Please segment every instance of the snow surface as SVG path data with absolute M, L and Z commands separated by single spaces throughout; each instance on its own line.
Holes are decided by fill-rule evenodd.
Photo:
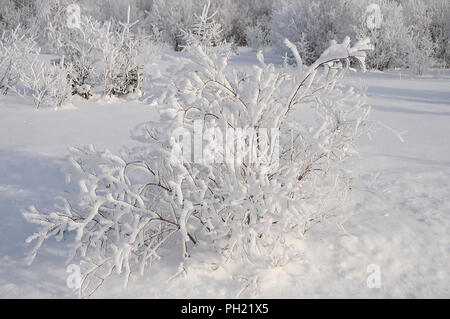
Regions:
M 350 74 L 344 81 L 367 91 L 368 102 L 373 106 L 372 119 L 383 122 L 403 134 L 404 144 L 388 130 L 379 129 L 371 139 L 360 140 L 361 159 L 352 163 L 361 176 L 355 179 L 345 218 L 326 220 L 314 228 L 301 243 L 302 258 L 285 266 L 263 270 L 261 275 L 256 277 L 257 265 L 249 266 L 234 262 L 218 267 L 200 251 L 189 263 L 188 273 L 180 272 L 181 252 L 168 249 L 161 252 L 164 258 L 153 265 L 142 277 L 132 275 L 128 288 L 123 289 L 123 277 L 114 276 L 101 287 L 93 297 L 124 298 L 231 298 L 235 297 L 290 298 L 337 297 L 450 298 L 450 140 L 450 71 L 436 70 L 427 75 L 416 77 L 395 72 L 386 73 L 374 72 Z M 130 129 L 146 120 L 157 120 L 154 107 L 142 100 L 90 101 L 75 101 L 73 107 L 56 111 L 51 109 L 34 110 L 31 100 L 8 96 L 0 96 L 0 298 L 71 298 L 77 296 L 66 284 L 67 275 L 65 261 L 69 239 L 61 242 L 49 241 L 31 266 L 26 265 L 25 256 L 32 249 L 24 240 L 35 231 L 35 225 L 27 224 L 20 211 L 33 204 L 40 208 L 51 207 L 57 196 L 69 191 L 62 170 L 69 147 L 93 144 L 99 149 L 119 150 L 124 146 L 138 145 L 130 137 Z M 183 62 L 174 52 L 148 67 L 154 77 L 175 63 Z M 381 279 L 381 288 L 368 288 L 368 265 L 379 265 Z M 244 68 L 256 63 L 255 53 L 244 51 L 232 60 L 232 64 Z M 277 61 L 274 57 L 266 56 L 266 63 Z

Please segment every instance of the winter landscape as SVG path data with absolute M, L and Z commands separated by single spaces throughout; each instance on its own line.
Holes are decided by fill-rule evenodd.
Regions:
M 444 0 L 304 0 L 232 0 L 226 1 L 152 0 L 94 1 L 39 0 L 0 0 L 1 43 L 0 50 L 0 179 L 0 298 L 450 298 L 450 43 L 450 4 Z

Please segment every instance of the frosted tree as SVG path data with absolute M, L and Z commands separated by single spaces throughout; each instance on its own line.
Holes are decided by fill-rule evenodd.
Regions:
M 408 26 L 410 37 L 409 49 L 407 59 L 408 66 L 415 74 L 421 74 L 435 63 L 434 58 L 434 53 L 437 47 L 432 38 L 432 19 L 433 13 L 428 2 L 421 0 L 410 0 L 404 2 L 405 20 L 405 24 Z
M 162 40 L 172 46 L 176 50 L 181 50 L 182 42 L 180 36 L 180 30 L 188 30 L 193 24 L 195 20 L 195 14 L 200 13 L 204 5 L 204 1 L 183 0 L 174 0 L 169 3 L 164 0 L 153 0 L 151 11 L 148 11 L 147 16 L 144 22 L 144 25 L 151 26 L 150 32 L 157 33 Z
M 253 24 L 246 27 L 245 32 L 247 45 L 252 48 L 258 50 L 269 46 L 270 43 L 269 36 L 268 22 L 269 18 L 268 16 L 264 16 L 257 19 L 254 25 Z
M 341 40 L 346 34 L 359 39 L 369 37 L 375 49 L 368 54 L 368 67 L 380 70 L 399 68 L 409 69 L 419 74 L 432 65 L 437 56 L 444 56 L 445 48 L 448 42 L 445 29 L 446 22 L 448 18 L 449 6 L 440 1 L 410 0 L 399 1 L 383 0 L 346 0 L 330 1 L 324 0 L 310 1 L 281 0 L 274 5 L 273 16 L 269 26 L 271 41 L 276 49 L 284 53 L 283 40 L 288 37 L 299 49 L 299 53 L 304 63 L 309 64 L 313 62 L 323 50 L 327 40 Z M 434 54 L 439 47 L 439 54 Z M 434 24 L 432 20 L 441 22 Z
M 436 60 L 440 62 L 444 67 L 450 67 L 450 2 L 443 0 L 437 0 L 432 2 L 428 2 L 429 6 L 428 10 L 431 14 L 431 18 L 430 31 L 433 42 L 435 46 L 435 50 L 433 54 Z
M 79 22 L 79 27 L 75 28 L 63 27 L 58 28 L 49 22 L 48 31 L 48 36 L 56 53 L 64 57 L 64 62 L 72 65 L 72 73 L 69 75 L 73 85 L 72 94 L 76 94 L 88 99 L 92 95 L 91 87 L 98 82 L 98 75 L 95 69 L 95 65 L 102 55 L 99 49 L 100 45 L 99 41 L 101 37 L 102 27 L 101 23 L 83 15 Z
M 66 105 L 70 102 L 72 95 L 72 83 L 70 79 L 70 75 L 73 72 L 71 64 L 66 64 L 63 58 L 57 61 L 52 61 L 50 64 L 40 59 L 39 54 L 35 54 L 34 56 L 31 56 L 29 61 L 27 61 L 20 66 L 19 75 L 20 81 L 24 88 L 22 95 L 28 95 L 29 92 L 34 100 L 35 109 L 39 109 L 43 105 L 50 106 L 56 108 Z
M 33 33 L 18 25 L 13 30 L 3 31 L 0 41 L 0 90 L 4 95 L 11 89 L 15 90 L 20 78 L 20 73 L 22 70 L 22 64 L 24 59 L 28 59 L 32 55 L 39 49 L 35 40 L 36 37 Z
M 144 75 L 142 66 L 138 64 L 136 58 L 138 54 L 138 48 L 140 43 L 136 38 L 131 29 L 136 25 L 137 21 L 133 22 L 130 21 L 130 8 L 128 6 L 127 23 L 118 22 L 120 26 L 118 31 L 115 30 L 113 22 L 109 21 L 105 22 L 103 30 L 99 40 L 100 46 L 103 56 L 104 69 L 103 73 L 104 87 L 104 93 L 109 96 L 116 95 L 120 96 L 132 93 L 136 93 L 140 94 L 141 87 Z
M 222 31 L 223 33 L 222 26 L 216 22 L 215 17 L 217 15 L 217 11 L 210 13 L 211 1 L 208 1 L 204 7 L 201 15 L 196 15 L 196 21 L 193 25 L 191 29 L 187 30 L 181 30 L 183 43 L 185 43 L 185 46 L 199 46 L 205 51 L 210 47 L 218 45 L 222 43 L 222 37 L 223 39 Z
M 263 46 L 267 44 L 268 23 L 270 20 L 271 13 L 274 0 L 225 0 L 217 1 L 212 2 L 215 4 L 214 9 L 218 11 L 217 17 L 217 21 L 222 25 L 224 38 L 228 42 L 233 43 L 238 46 L 250 46 L 256 49 L 259 46 Z
M 3 33 L 1 38 L 0 49 L 0 89 L 3 94 L 7 94 L 8 90 L 12 90 L 20 95 L 32 95 L 36 109 L 39 109 L 43 104 L 55 107 L 59 107 L 70 101 L 72 86 L 71 75 L 73 71 L 71 63 L 65 63 L 64 58 L 49 64 L 41 59 L 40 54 L 40 49 L 36 42 L 36 35 L 29 30 L 26 30 L 19 25 L 14 29 Z
M 0 11 L 0 31 L 9 30 L 13 30 L 19 25 L 23 26 L 23 27 L 32 29 L 32 33 L 33 32 L 37 31 L 35 27 L 36 21 L 36 2 L 33 0 L 1 0 Z
M 330 40 L 342 40 L 346 35 L 355 36 L 351 26 L 355 21 L 353 16 L 356 8 L 354 1 L 340 0 L 333 1 L 321 0 L 314 1 L 300 0 L 281 0 L 274 3 L 274 7 L 272 15 L 272 19 L 269 26 L 270 32 L 270 38 L 274 48 L 282 54 L 287 53 L 292 53 L 283 45 L 286 37 L 293 43 L 299 47 L 299 54 L 303 57 L 304 63 L 308 65 L 314 62 L 326 48 Z
M 210 7 L 211 12 L 217 11 L 215 19 L 223 28 L 221 39 L 239 46 L 244 46 L 248 44 L 247 36 L 260 36 L 256 31 L 266 30 L 266 22 L 270 20 L 271 10 L 274 0 L 210 0 Z M 142 25 L 147 27 L 148 32 L 154 32 L 160 35 L 163 40 L 175 48 L 175 50 L 180 50 L 184 44 L 180 36 L 180 30 L 189 30 L 195 22 L 195 15 L 201 15 L 204 4 L 207 4 L 207 0 L 196 1 L 188 0 L 173 0 L 169 2 L 162 0 L 154 0 L 150 9 Z M 250 41 L 257 40 L 252 38 Z

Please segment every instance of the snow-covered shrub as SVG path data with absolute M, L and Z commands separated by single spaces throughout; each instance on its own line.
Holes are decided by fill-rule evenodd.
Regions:
M 293 43 L 299 47 L 299 52 L 305 63 L 309 65 L 315 61 L 326 48 L 330 40 L 342 40 L 346 35 L 355 36 L 352 27 L 352 17 L 354 6 L 352 1 L 344 0 L 337 0 L 333 1 L 323 0 L 281 0 L 275 2 L 272 15 L 272 19 L 269 26 L 270 32 L 270 39 L 275 49 L 278 49 L 282 55 L 287 51 L 284 45 L 284 39 L 288 38 Z M 311 51 L 310 58 L 303 57 L 303 49 Z
M 361 11 L 365 7 L 378 6 L 381 18 L 378 27 L 371 27 L 367 20 L 369 12 L 361 15 L 357 24 L 357 33 L 359 37 L 370 37 L 374 45 L 374 51 L 370 53 L 368 60 L 369 67 L 381 70 L 392 68 L 407 68 L 415 73 L 420 74 L 433 63 L 433 53 L 435 46 L 433 43 L 430 27 L 431 21 L 431 15 L 429 11 L 429 4 L 422 0 L 410 0 L 397 2 L 386 0 L 374 0 L 373 3 L 368 0 L 359 3 Z
M 175 0 L 168 2 L 164 0 L 153 0 L 151 11 L 148 11 L 144 23 L 147 27 L 150 33 L 155 34 L 165 42 L 171 45 L 176 50 L 181 50 L 183 43 L 182 43 L 180 30 L 189 30 L 195 21 L 195 14 L 200 14 L 202 10 L 203 6 L 206 1 L 182 0 Z
M 72 96 L 72 83 L 70 76 L 73 71 L 71 65 L 64 62 L 64 58 L 57 61 L 47 62 L 42 60 L 38 53 L 28 61 L 24 61 L 20 67 L 19 75 L 21 83 L 25 89 L 24 94 L 30 92 L 34 100 L 35 108 L 38 109 L 43 105 L 51 106 L 57 108 L 69 103 Z
M 223 43 L 222 26 L 216 22 L 215 17 L 217 15 L 217 11 L 210 13 L 211 1 L 208 1 L 204 7 L 201 15 L 195 15 L 196 21 L 189 30 L 181 30 L 181 38 L 183 43 L 184 43 L 183 47 L 192 46 L 200 46 L 205 52 L 208 48 L 219 45 Z
M 408 69 L 417 74 L 421 74 L 428 68 L 438 59 L 435 53 L 438 46 L 435 35 L 437 32 L 433 28 L 432 22 L 435 15 L 433 12 L 438 2 L 422 0 L 403 0 L 399 1 L 379 0 L 364 0 L 358 1 L 354 0 L 354 7 L 357 13 L 354 17 L 356 36 L 361 38 L 366 37 L 370 37 L 371 41 L 374 45 L 374 50 L 368 55 L 368 65 L 369 67 L 381 70 L 392 68 L 401 68 Z M 373 9 L 379 10 L 380 20 L 377 26 L 371 26 L 368 20 L 374 13 Z
M 422 32 L 421 30 L 417 30 L 412 29 L 410 45 L 409 50 L 407 56 L 407 67 L 415 74 L 421 75 L 435 63 L 433 60 L 433 55 L 435 48 L 435 46 L 430 37 L 428 32 Z
M 151 59 L 160 56 L 164 48 L 167 48 L 167 45 L 162 42 L 158 35 L 151 34 L 151 35 L 147 34 L 142 28 L 139 28 L 136 33 L 136 38 L 139 43 L 138 46 L 138 53 L 137 64 L 143 64 L 147 63 Z
M 45 100 L 48 104 L 56 108 L 68 104 L 71 100 L 73 93 L 73 86 L 74 88 L 73 80 L 74 68 L 72 64 L 65 62 L 65 56 L 58 61 L 53 62 L 50 66 L 47 71 L 47 78 L 50 79 L 48 86 L 47 93 Z M 85 88 L 85 86 L 79 86 L 78 90 L 84 90 L 85 95 L 89 92 Z
M 411 47 L 408 53 L 408 65 L 415 74 L 422 74 L 427 69 L 435 64 L 438 57 L 435 54 L 436 49 L 438 49 L 439 43 L 438 36 L 436 36 L 436 30 L 433 29 L 433 16 L 435 16 L 434 8 L 438 2 L 431 2 L 423 0 L 409 0 L 403 2 L 405 14 L 405 23 L 408 27 L 410 34 L 411 41 L 410 44 Z
M 250 25 L 245 29 L 246 39 L 247 45 L 252 48 L 258 50 L 268 46 L 270 42 L 269 38 L 268 19 L 265 15 L 263 17 L 257 20 L 255 25 Z
M 37 49 L 37 45 L 35 41 L 35 36 L 19 25 L 13 29 L 3 32 L 0 39 L 0 92 L 3 94 L 7 94 L 8 90 L 14 89 L 19 80 L 19 76 L 18 71 L 23 60 L 29 58 Z
M 35 1 L 25 0 L 0 0 L 0 31 L 7 30 L 15 29 L 19 24 L 27 28 L 33 27 L 33 25 L 35 22 L 36 10 Z
M 40 46 L 43 53 L 48 54 L 54 53 L 54 42 L 49 37 L 49 33 L 46 28 L 50 25 L 59 32 L 67 28 L 67 22 L 68 18 L 67 13 L 67 7 L 74 2 L 70 0 L 31 0 L 35 3 L 36 13 L 36 17 L 34 25 L 37 29 L 38 37 L 38 43 Z
M 395 68 L 407 68 L 419 74 L 432 64 L 435 57 L 436 48 L 440 47 L 439 56 L 443 55 L 448 37 L 444 35 L 445 24 L 444 20 L 448 20 L 448 14 L 436 14 L 445 10 L 446 5 L 439 1 L 413 0 L 339 0 L 335 1 L 321 0 L 308 1 L 304 0 L 281 0 L 275 4 L 272 21 L 270 25 L 270 35 L 272 43 L 276 49 L 283 48 L 282 44 L 285 38 L 289 38 L 299 49 L 300 56 L 306 64 L 312 63 L 323 50 L 328 40 L 341 40 L 346 34 L 359 39 L 369 37 L 374 46 L 374 50 L 370 52 L 367 60 L 368 67 L 380 70 Z M 375 26 L 371 19 L 377 19 Z M 433 20 L 440 21 L 433 25 Z
M 138 22 L 130 23 L 131 10 L 128 6 L 127 17 L 127 22 L 122 23 L 112 19 L 103 23 L 82 15 L 79 21 L 79 27 L 71 28 L 64 26 L 54 27 L 50 22 L 49 27 L 49 38 L 57 54 L 65 57 L 65 63 L 71 65 L 72 73 L 70 77 L 73 87 L 72 93 L 88 98 L 91 94 L 91 88 L 100 81 L 103 82 L 105 95 L 123 95 L 140 92 L 143 79 L 143 68 L 137 61 L 137 57 L 144 47 L 148 48 L 149 44 L 145 36 L 134 34 L 131 30 Z
M 368 67 L 380 70 L 392 68 L 408 67 L 408 55 L 412 46 L 411 34 L 408 27 L 405 22 L 403 6 L 395 1 L 383 0 L 377 0 L 373 1 L 380 9 L 381 20 L 378 27 L 372 27 L 367 23 L 368 16 L 372 13 L 364 11 L 372 3 L 368 0 L 366 2 L 362 1 L 360 5 L 361 14 L 357 23 L 357 32 L 359 37 L 370 37 L 375 49 L 368 54 Z
M 184 45 L 183 41 L 181 37 L 180 30 L 189 30 L 195 22 L 195 16 L 201 14 L 205 4 L 207 4 L 208 0 L 173 0 L 169 2 L 162 0 L 154 0 L 150 9 L 142 25 L 147 25 L 148 32 L 155 32 L 160 35 L 164 42 L 171 44 L 176 50 L 180 50 Z M 216 20 L 222 27 L 223 31 L 220 41 L 226 40 L 229 43 L 234 43 L 239 46 L 243 46 L 247 45 L 246 29 L 259 25 L 262 29 L 262 24 L 269 19 L 273 0 L 235 0 L 231 1 L 215 0 L 211 0 L 210 8 L 212 12 L 217 11 Z
M 103 56 L 104 72 L 103 70 L 104 92 L 107 96 L 117 95 L 125 95 L 131 93 L 140 93 L 143 77 L 143 67 L 137 63 L 138 50 L 140 43 L 131 29 L 138 22 L 130 23 L 130 7 L 128 7 L 127 23 L 120 23 L 117 27 L 112 20 L 105 22 L 99 41 L 100 48 Z
M 428 10 L 431 14 L 431 20 L 430 31 L 431 35 L 435 48 L 433 55 L 436 60 L 442 63 L 442 65 L 446 67 L 450 67 L 450 2 L 443 0 L 437 0 L 428 2 L 429 6 Z
M 290 54 L 285 53 L 283 58 L 285 63 L 292 64 L 304 63 L 308 64 L 308 61 L 314 61 L 314 52 L 309 43 L 306 37 L 306 34 L 302 32 L 300 36 L 299 35 L 298 40 L 295 44 L 285 39 L 285 44 L 287 48 L 295 47 L 298 50 L 293 52 L 298 52 L 298 56 L 294 56 L 292 53 Z
M 81 7 L 82 14 L 93 17 L 95 20 L 104 22 L 113 19 L 119 21 L 127 21 L 127 8 L 130 7 L 131 9 L 131 21 L 141 20 L 145 14 L 145 10 L 150 9 L 151 5 L 151 1 L 145 0 L 127 0 L 123 1 L 113 0 L 103 0 L 99 1 L 85 0 L 80 0 L 76 1 Z
M 75 28 L 63 27 L 57 28 L 50 23 L 48 27 L 48 36 L 57 54 L 64 57 L 64 61 L 72 66 L 72 73 L 69 75 L 72 82 L 72 95 L 77 94 L 88 99 L 91 95 L 91 87 L 97 83 L 99 75 L 95 71 L 95 63 L 99 60 L 101 52 L 99 51 L 102 27 L 100 22 L 96 21 L 89 17 L 81 16 L 79 23 L 79 27 Z
M 264 36 L 268 28 L 268 23 L 270 19 L 273 4 L 275 0 L 244 0 L 224 1 L 216 0 L 217 4 L 215 8 L 218 12 L 217 20 L 223 26 L 225 41 L 232 42 L 239 46 L 249 46 L 251 41 L 254 48 L 265 45 Z
M 80 187 L 80 192 L 49 213 L 32 207 L 24 213 L 26 219 L 41 226 L 40 230 L 27 241 L 38 240 L 30 256 L 32 260 L 45 239 L 55 236 L 61 240 L 69 230 L 76 233 L 73 256 L 81 257 L 84 266 L 80 294 L 85 297 L 94 292 L 113 271 L 125 274 L 126 282 L 132 272 L 143 272 L 153 261 L 159 259 L 158 249 L 174 238 L 181 242 L 180 250 L 185 258 L 194 253 L 196 244 L 233 258 L 278 265 L 287 262 L 297 252 L 289 250 L 293 238 L 299 237 L 328 215 L 338 213 L 337 208 L 347 194 L 349 179 L 340 164 L 354 152 L 354 142 L 366 129 L 369 109 L 365 108 L 354 90 L 340 85 L 338 81 L 350 70 L 350 58 L 354 57 L 364 64 L 365 50 L 371 48 L 367 40 L 358 41 L 352 48 L 348 37 L 340 44 L 334 42 L 309 69 L 303 67 L 278 69 L 265 62 L 261 52 L 257 54 L 260 64 L 247 72 L 227 68 L 228 56 L 207 54 L 199 46 L 187 48 L 192 61 L 162 86 L 161 95 L 154 100 L 160 112 L 160 122 L 140 125 L 134 133 L 146 146 L 115 154 L 108 151 L 97 151 L 92 146 L 72 150 L 70 180 Z M 291 46 L 294 56 L 299 56 L 296 48 Z M 224 135 L 227 141 L 222 149 Z M 191 135 L 195 144 L 191 148 Z
M 310 64 L 316 60 L 329 41 L 342 39 L 347 35 L 360 39 L 369 37 L 374 46 L 374 50 L 370 52 L 367 60 L 369 68 L 383 70 L 388 68 L 405 67 L 408 63 L 407 57 L 410 51 L 412 44 L 411 34 L 405 20 L 403 7 L 397 2 L 388 0 L 339 0 L 335 1 L 321 0 L 308 1 L 304 0 L 281 0 L 275 4 L 272 21 L 270 25 L 271 33 L 271 40 L 275 48 L 283 48 L 282 44 L 285 38 L 290 39 L 299 49 L 299 53 L 304 63 Z M 368 23 L 373 7 L 380 8 L 381 21 L 378 26 L 372 26 Z

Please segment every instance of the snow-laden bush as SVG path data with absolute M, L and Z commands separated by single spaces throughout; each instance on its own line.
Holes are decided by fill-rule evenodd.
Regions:
M 322 0 L 309 1 L 305 0 L 281 0 L 275 3 L 272 19 L 270 25 L 270 37 L 274 47 L 284 53 L 283 42 L 285 38 L 289 38 L 299 49 L 300 54 L 306 64 L 312 63 L 323 50 L 327 40 L 341 40 L 346 34 L 359 39 L 369 37 L 374 46 L 374 50 L 370 52 L 367 60 L 368 67 L 380 70 L 399 68 L 409 69 L 415 73 L 420 74 L 433 64 L 434 60 L 445 60 L 446 47 L 448 43 L 448 24 L 450 8 L 448 1 L 404 0 L 395 1 L 389 0 L 338 0 L 334 1 Z
M 274 7 L 272 15 L 272 19 L 269 26 L 270 32 L 270 38 L 274 48 L 278 50 L 283 54 L 287 51 L 284 45 L 284 39 L 287 38 L 299 48 L 299 52 L 305 63 L 309 65 L 315 61 L 326 48 L 330 40 L 341 40 L 347 35 L 354 36 L 354 31 L 352 30 L 353 16 L 355 8 L 352 1 L 344 0 L 337 0 L 333 1 L 323 0 L 281 0 L 274 3 Z M 311 53 L 309 58 L 304 57 L 303 51 L 309 51 Z
M 443 0 L 436 0 L 428 3 L 430 7 L 426 9 L 431 13 L 431 26 L 430 24 L 431 35 L 435 48 L 433 55 L 436 60 L 442 63 L 442 65 L 446 67 L 450 67 L 450 2 Z
M 34 7 L 36 8 L 34 26 L 37 30 L 38 36 L 38 43 L 40 46 L 43 53 L 48 54 L 56 53 L 54 50 L 54 43 L 49 37 L 49 33 L 47 29 L 49 25 L 52 25 L 56 30 L 61 31 L 67 28 L 68 14 L 67 7 L 75 2 L 68 0 L 26 0 L 30 2 L 34 2 Z
M 371 14 L 375 14 L 377 12 L 365 9 L 371 4 L 369 0 L 360 3 L 360 8 L 361 12 L 357 24 L 358 37 L 369 37 L 374 46 L 374 50 L 368 54 L 368 67 L 380 70 L 396 68 L 404 68 L 408 67 L 408 55 L 411 51 L 412 45 L 413 47 L 410 31 L 405 22 L 404 15 L 405 13 L 403 7 L 397 2 L 386 0 L 377 0 L 374 4 L 379 7 L 380 20 L 378 26 L 372 26 L 368 23 L 368 19 Z
M 19 25 L 25 26 L 27 28 L 32 27 L 35 22 L 36 10 L 36 5 L 35 1 L 25 0 L 0 0 L 0 31 L 16 29 L 15 28 Z
M 215 17 L 217 15 L 217 11 L 210 13 L 211 1 L 208 1 L 204 7 L 201 15 L 196 15 L 196 21 L 189 30 L 181 30 L 181 38 L 183 43 L 184 43 L 183 47 L 195 46 L 199 46 L 205 51 L 209 48 L 215 46 L 223 44 L 222 26 L 216 22 Z
M 130 7 L 128 7 L 127 23 L 119 22 L 118 26 L 112 21 L 105 22 L 99 41 L 100 47 L 103 57 L 102 61 L 104 66 L 103 74 L 104 90 L 105 95 L 110 96 L 114 95 L 119 96 L 131 93 L 136 93 L 140 94 L 142 83 L 144 76 L 143 71 L 143 67 L 137 63 L 137 57 L 139 53 L 139 48 L 140 42 L 132 32 L 132 28 L 138 22 L 130 23 Z
M 166 43 L 172 46 L 176 50 L 180 50 L 184 44 L 181 39 L 181 30 L 189 30 L 195 21 L 195 15 L 201 13 L 205 1 L 183 0 L 173 0 L 170 3 L 164 0 L 153 0 L 151 11 L 148 11 L 144 24 L 147 28 L 149 32 L 161 39 Z
M 103 22 L 112 19 L 120 21 L 126 21 L 127 17 L 127 8 L 130 7 L 131 9 L 131 20 L 135 21 L 143 18 L 146 10 L 151 9 L 152 1 L 144 0 L 127 0 L 123 1 L 113 0 L 103 0 L 99 1 L 85 0 L 78 0 L 77 2 L 80 6 L 83 14 L 90 16 L 99 21 Z
M 432 65 L 449 66 L 450 48 L 450 2 L 445 0 L 435 0 L 431 1 L 425 0 L 398 0 L 403 12 L 403 23 L 408 29 L 409 50 L 406 58 L 407 66 L 411 68 L 414 72 L 420 74 Z
M 71 75 L 73 72 L 72 65 L 64 62 L 64 58 L 49 63 L 45 61 L 44 62 L 38 53 L 28 61 L 24 61 L 20 67 L 19 76 L 24 89 L 23 95 L 30 93 L 34 100 L 35 108 L 38 109 L 43 105 L 50 106 L 56 108 L 63 106 L 69 103 L 72 97 L 72 86 Z
M 72 80 L 73 68 L 71 63 L 66 63 L 64 57 L 58 61 L 54 61 L 51 63 L 46 62 L 40 54 L 40 49 L 37 45 L 35 35 L 30 30 L 26 30 L 19 25 L 14 29 L 3 33 L 1 38 L 0 49 L 0 90 L 4 95 L 11 89 L 20 95 L 27 95 L 28 93 L 33 97 L 36 110 L 43 104 L 54 107 L 59 107 L 69 102 L 72 95 Z
M 131 10 L 128 6 L 127 17 L 127 23 L 118 22 L 113 19 L 102 23 L 90 17 L 82 16 L 79 21 L 79 27 L 74 28 L 62 27 L 56 28 L 50 23 L 49 28 L 49 38 L 52 42 L 57 54 L 64 56 L 66 64 L 70 64 L 72 69 L 70 76 L 73 87 L 72 93 L 88 98 L 91 96 L 91 88 L 99 82 L 103 82 L 105 95 L 110 96 L 114 95 L 119 96 L 131 93 L 140 93 L 143 77 L 143 67 L 138 62 L 138 56 L 152 53 L 142 51 L 151 47 L 151 43 L 147 40 L 145 35 L 132 33 L 132 29 L 138 22 L 130 23 Z
M 202 14 L 202 9 L 209 0 L 173 0 L 169 2 L 162 0 L 154 0 L 150 9 L 142 25 L 147 27 L 147 31 L 156 33 L 164 42 L 168 43 L 176 50 L 181 50 L 185 44 L 181 37 L 180 30 L 189 30 L 195 22 L 195 16 Z M 211 12 L 217 11 L 216 21 L 223 27 L 222 37 L 218 40 L 233 43 L 239 46 L 244 46 L 248 44 L 247 29 L 256 27 L 257 25 L 262 28 L 262 23 L 269 20 L 273 0 L 235 0 L 231 1 L 215 0 L 211 0 Z
M 57 54 L 64 57 L 64 61 L 72 66 L 72 73 L 70 77 L 73 87 L 72 92 L 73 96 L 77 94 L 88 99 L 91 95 L 91 87 L 95 85 L 99 80 L 94 68 L 96 63 L 100 59 L 99 41 L 101 37 L 102 30 L 102 26 L 100 22 L 96 21 L 89 17 L 81 16 L 79 23 L 79 27 L 71 28 L 67 26 L 57 28 L 50 23 L 48 27 L 48 37 L 52 44 L 52 46 Z
M 431 26 L 432 16 L 429 2 L 422 0 L 409 0 L 397 2 L 386 0 L 377 0 L 372 2 L 368 0 L 357 3 L 361 12 L 366 7 L 366 12 L 360 15 L 356 24 L 357 35 L 360 37 L 370 37 L 375 49 L 368 55 L 369 67 L 381 70 L 392 68 L 400 68 L 409 69 L 416 74 L 421 74 L 428 68 L 433 65 L 435 45 L 433 41 Z M 378 10 L 379 18 L 378 26 L 371 26 L 368 19 L 377 12 L 369 8 Z
M 217 4 L 216 10 L 219 12 L 217 18 L 224 30 L 225 41 L 236 43 L 237 46 L 250 46 L 254 48 L 265 45 L 264 36 L 268 28 L 268 24 L 271 14 L 274 0 L 244 0 L 224 1 L 216 0 Z
M 266 47 L 270 45 L 269 35 L 268 22 L 266 22 L 270 19 L 266 16 L 257 19 L 255 25 L 250 25 L 245 29 L 246 39 L 247 45 L 252 48 L 258 50 Z
M 262 52 L 257 53 L 259 64 L 247 72 L 227 67 L 228 55 L 206 54 L 199 46 L 187 48 L 192 62 L 170 75 L 154 102 L 160 113 L 160 121 L 144 124 L 135 129 L 134 135 L 147 145 L 130 151 L 115 154 L 108 151 L 97 151 L 92 146 L 72 150 L 69 179 L 80 187 L 80 192 L 52 211 L 38 211 L 34 206 L 24 213 L 26 219 L 41 226 L 40 230 L 27 241 L 38 240 L 30 256 L 32 260 L 45 239 L 55 236 L 60 239 L 71 231 L 76 233 L 73 256 L 81 257 L 84 267 L 80 291 L 81 296 L 90 296 L 112 272 L 123 273 L 127 282 L 131 273 L 144 271 L 153 261 L 159 259 L 159 248 L 174 240 L 180 242 L 180 253 L 186 258 L 195 253 L 195 246 L 203 247 L 226 257 L 281 266 L 298 253 L 290 244 L 324 218 L 337 213 L 349 189 L 349 177 L 341 165 L 354 151 L 354 142 L 367 129 L 369 109 L 363 106 L 358 94 L 351 88 L 342 86 L 338 82 L 350 69 L 350 58 L 356 58 L 364 65 L 365 51 L 371 47 L 366 39 L 351 46 L 348 37 L 342 43 L 334 43 L 308 68 L 303 68 L 300 60 L 297 68 L 276 69 L 274 65 L 264 63 Z M 294 56 L 299 56 L 294 46 L 290 45 Z
M 224 39 L 222 25 L 216 21 L 217 11 L 210 13 L 211 5 L 211 1 L 208 1 L 203 8 L 201 15 L 196 15 L 196 21 L 189 30 L 180 30 L 181 32 L 180 41 L 184 44 L 179 46 L 184 49 L 199 46 L 207 54 L 231 54 L 235 47 L 233 43 L 227 43 Z
M 19 25 L 15 28 L 11 30 L 3 32 L 0 39 L 0 92 L 3 94 L 7 94 L 8 90 L 12 89 L 14 90 L 20 78 L 19 73 L 21 69 L 21 63 L 32 55 L 38 49 L 35 40 L 35 36 Z

